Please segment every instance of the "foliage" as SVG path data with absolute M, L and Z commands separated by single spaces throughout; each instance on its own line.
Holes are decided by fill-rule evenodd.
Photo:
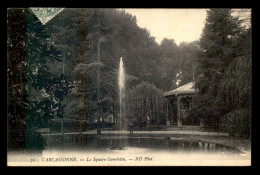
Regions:
M 55 49 L 44 28 L 44 27 L 33 13 L 28 9 L 8 9 L 8 27 L 9 29 L 8 34 L 8 87 L 12 87 L 8 93 L 8 101 L 9 105 L 8 110 L 8 119 L 9 123 L 8 127 L 10 134 L 10 139 L 15 148 L 42 149 L 44 146 L 44 140 L 37 132 L 37 128 L 45 127 L 49 120 L 50 119 L 56 117 L 62 117 L 64 105 L 62 106 L 63 96 L 69 93 L 71 85 L 66 79 L 63 74 L 54 74 L 50 69 L 49 65 L 56 61 L 60 61 L 60 53 Z M 11 107 L 16 104 L 19 105 L 18 109 L 21 108 L 23 109 L 17 113 L 17 109 Z M 18 134 L 19 138 L 15 138 L 15 134 L 12 133 L 18 131 L 15 129 L 19 129 Z M 16 74 L 20 79 L 18 82 L 12 74 Z M 21 94 L 19 98 L 14 95 L 17 91 Z M 16 67 L 12 65 L 19 62 L 20 66 Z M 19 122 L 19 126 L 13 126 L 18 120 Z M 16 143 L 16 139 L 22 142 L 22 144 Z M 42 146 L 38 145 L 42 142 Z
M 43 137 L 40 133 L 33 130 L 26 129 L 26 150 L 35 151 L 39 151 L 44 150 L 45 146 L 46 148 L 46 143 Z
M 27 45 L 27 69 L 28 91 L 28 116 L 33 117 L 37 116 L 37 120 L 42 117 L 46 120 L 52 118 L 56 116 L 63 118 L 62 114 L 64 106 L 60 103 L 63 101 L 63 96 L 65 96 L 69 93 L 72 86 L 66 79 L 66 78 L 62 73 L 58 74 L 55 74 L 51 72 L 49 65 L 56 61 L 61 61 L 61 54 L 55 49 L 53 44 L 46 32 L 44 28 L 35 16 L 28 10 L 27 21 L 27 34 L 28 38 Z M 36 126 L 35 124 L 32 126 Z
M 119 103 L 117 81 L 119 60 L 122 56 L 125 67 L 126 77 L 126 89 L 130 89 L 143 81 L 148 81 L 152 83 L 157 87 L 165 91 L 170 90 L 176 87 L 176 81 L 181 78 L 181 85 L 192 81 L 193 67 L 193 61 L 195 57 L 195 52 L 198 48 L 197 43 L 183 43 L 178 47 L 173 40 L 166 39 L 159 45 L 155 42 L 155 38 L 151 36 L 148 30 L 138 27 L 136 22 L 136 18 L 123 10 L 111 9 L 72 9 L 68 8 L 59 13 L 58 15 L 46 24 L 47 31 L 54 43 L 55 47 L 65 55 L 65 74 L 70 80 L 75 82 L 75 87 L 72 93 L 65 100 L 68 105 L 65 108 L 65 116 L 71 118 L 84 118 L 90 121 L 98 113 L 101 115 L 107 115 L 107 113 L 112 112 L 114 116 L 118 116 Z M 57 72 L 62 68 L 58 66 L 51 68 L 53 72 Z M 100 58 L 98 61 L 98 42 L 99 43 Z M 182 72 L 182 77 L 175 77 L 180 72 Z M 98 78 L 98 73 L 100 69 L 100 78 Z
M 157 88 L 152 84 L 148 82 L 141 82 L 140 84 L 128 91 L 127 90 L 126 99 L 126 116 L 132 121 L 136 122 L 140 124 L 145 123 L 145 124 L 148 122 L 152 124 L 158 124 L 165 123 L 165 117 L 164 113 L 163 108 L 164 99 L 162 91 Z
M 214 126 L 218 127 L 220 123 L 222 126 L 227 125 L 225 118 L 244 117 L 250 120 L 250 117 L 240 115 L 235 111 L 247 110 L 245 111 L 250 111 L 251 101 L 251 54 L 251 41 L 250 30 L 244 30 L 239 19 L 231 16 L 231 9 L 212 9 L 208 11 L 207 21 L 200 42 L 200 46 L 201 50 L 198 54 L 196 62 L 195 86 L 198 92 L 194 98 L 194 113 L 201 118 L 203 118 Z M 225 131 L 232 133 L 232 132 L 229 128 L 234 128 L 236 124 L 229 121 L 230 127 L 221 127 L 228 129 Z M 240 120 L 234 119 L 234 120 L 238 121 Z
M 142 80 L 147 80 L 151 81 L 160 74 L 156 72 L 156 60 L 160 57 L 155 39 L 151 38 L 147 30 L 141 29 L 137 26 L 135 17 L 123 11 L 112 9 L 64 9 L 61 13 L 47 24 L 47 30 L 58 49 L 63 51 L 66 56 L 65 67 L 70 67 L 66 74 L 71 80 L 76 82 L 75 85 L 74 94 L 70 94 L 68 105 L 65 110 L 71 113 L 73 118 L 77 117 L 78 113 L 84 112 L 83 117 L 90 120 L 98 111 L 105 114 L 112 110 L 115 116 L 118 105 L 118 94 L 117 79 L 119 60 L 121 56 L 123 58 L 127 75 L 127 87 L 130 88 Z M 100 60 L 98 60 L 98 44 L 100 47 Z M 100 70 L 100 77 L 98 80 L 98 70 Z M 73 109 L 67 109 L 72 106 L 76 107 Z M 99 91 L 100 99 L 97 97 Z M 160 80 L 157 78 L 156 81 Z M 79 110 L 84 108 L 84 110 Z
M 237 109 L 239 110 L 232 111 L 226 114 L 221 120 L 220 130 L 230 133 L 233 136 L 250 137 L 251 129 L 251 113 L 250 109 Z
M 194 64 L 196 57 L 196 55 L 199 49 L 198 43 L 197 41 L 189 43 L 182 42 L 178 47 L 174 41 L 175 40 L 168 39 L 164 38 L 166 39 L 163 39 L 160 45 L 159 45 L 161 53 L 160 59 L 161 58 L 160 66 L 162 74 L 161 78 L 160 80 L 162 85 L 157 87 L 161 87 L 164 90 L 168 91 L 193 81 L 194 68 Z

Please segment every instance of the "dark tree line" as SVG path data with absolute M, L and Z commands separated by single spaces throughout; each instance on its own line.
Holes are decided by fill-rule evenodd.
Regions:
M 206 122 L 224 131 L 241 136 L 248 136 L 250 132 L 251 120 L 251 90 L 252 86 L 251 41 L 251 26 L 247 27 L 243 27 L 239 18 L 232 16 L 231 9 L 212 9 L 207 12 L 207 17 L 206 22 L 200 42 L 200 50 L 196 62 L 196 77 L 195 85 L 198 91 L 194 98 L 194 115 L 204 118 Z
M 104 116 L 112 113 L 117 116 L 118 108 L 118 98 L 117 75 L 120 56 L 123 58 L 127 76 L 126 86 L 130 89 L 143 81 L 148 81 L 154 84 L 155 86 L 164 91 L 176 88 L 176 84 L 177 80 L 181 80 L 180 85 L 187 83 L 193 80 L 192 66 L 194 58 L 194 53 L 197 49 L 197 43 L 183 43 L 178 47 L 173 40 L 166 39 L 159 45 L 155 42 L 155 38 L 151 36 L 148 30 L 137 27 L 136 18 L 122 10 L 110 9 L 64 9 L 61 13 L 45 25 L 47 30 L 59 50 L 63 50 L 66 57 L 60 64 L 60 71 L 64 62 L 65 64 L 65 76 L 74 81 L 76 85 L 67 106 L 67 117 L 75 118 L 76 116 L 93 121 L 94 118 L 87 118 L 90 116 L 96 116 L 98 111 Z M 76 90 L 80 87 L 83 91 Z M 55 66 L 57 71 L 59 66 Z M 176 77 L 177 73 L 181 76 Z

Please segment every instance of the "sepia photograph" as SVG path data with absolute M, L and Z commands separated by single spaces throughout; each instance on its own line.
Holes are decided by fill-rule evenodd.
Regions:
M 210 166 L 251 166 L 252 108 L 252 9 L 246 8 L 90 8 L 30 7 L 28 8 L 7 8 L 7 166 L 66 166 Z

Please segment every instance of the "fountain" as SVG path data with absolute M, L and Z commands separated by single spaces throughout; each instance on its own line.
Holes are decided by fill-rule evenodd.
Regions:
M 119 147 L 113 147 L 112 149 L 124 150 L 124 148 L 121 143 L 122 137 L 122 131 L 124 130 L 122 130 L 123 108 L 122 110 L 123 106 L 123 101 L 125 86 L 125 75 L 123 61 L 121 56 L 120 60 L 119 69 L 118 81 L 119 89 L 119 107 L 120 105 L 119 114 L 119 122 L 120 128 L 119 132 L 120 134 L 119 143 Z
M 122 136 L 122 122 L 123 112 L 123 108 L 122 110 L 123 104 L 122 99 L 124 95 L 125 85 L 125 75 L 123 61 L 121 56 L 120 60 L 119 69 L 119 75 L 118 79 L 119 87 L 119 97 L 120 113 L 119 117 L 120 119 L 120 139 L 119 150 L 123 150 L 123 148 L 121 144 Z

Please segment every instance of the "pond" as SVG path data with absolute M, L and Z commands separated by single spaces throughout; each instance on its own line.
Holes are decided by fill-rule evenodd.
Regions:
M 46 140 L 47 144 L 46 148 L 38 155 L 27 154 L 16 154 L 18 153 L 9 154 L 9 160 L 17 164 L 17 163 L 27 165 L 28 163 L 35 165 L 51 166 L 55 165 L 62 166 L 70 165 L 77 166 L 127 166 L 191 166 L 203 165 L 215 166 L 219 165 L 238 166 L 251 165 L 251 155 L 234 148 L 211 142 L 189 140 L 179 137 L 137 137 L 133 137 L 105 135 L 98 136 L 94 135 L 85 135 L 82 138 L 78 135 L 65 135 L 65 137 L 58 135 L 53 135 L 51 136 L 44 136 Z M 32 157 L 34 157 L 36 163 L 30 162 Z M 65 162 L 68 160 L 76 160 L 73 162 Z
M 129 150 L 135 148 L 135 149 L 150 150 L 157 152 L 166 151 L 174 152 L 199 153 L 207 153 L 228 154 L 239 155 L 243 153 L 238 149 L 211 142 L 196 141 L 192 140 L 187 140 L 176 137 L 165 137 L 167 138 L 161 137 L 130 137 L 108 136 L 102 136 L 98 137 L 94 136 L 84 136 L 82 139 L 78 136 L 69 135 L 65 137 L 63 142 L 61 136 L 49 136 L 46 138 L 47 144 L 46 150 L 71 150 L 95 152 L 109 152 L 112 150 Z

